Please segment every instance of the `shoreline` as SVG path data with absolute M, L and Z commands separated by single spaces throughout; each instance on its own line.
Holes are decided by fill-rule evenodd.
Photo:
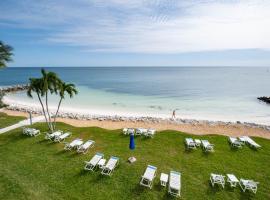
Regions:
M 238 123 L 215 121 L 217 122 L 202 120 L 198 120 L 182 119 L 178 118 L 175 120 L 159 118 L 143 117 L 144 118 L 134 117 L 108 116 L 99 116 L 81 115 L 73 113 L 69 113 L 61 112 L 57 118 L 57 122 L 61 122 L 77 127 L 98 127 L 112 130 L 117 129 L 121 129 L 127 127 L 137 128 L 141 127 L 148 128 L 153 128 L 159 131 L 168 130 L 172 130 L 184 132 L 196 135 L 217 135 L 232 136 L 237 137 L 245 135 L 250 136 L 254 136 L 263 138 L 270 139 L 270 126 L 261 125 L 249 123 Z M 34 115 L 42 115 L 39 111 L 23 108 L 9 107 L 2 109 L 1 113 L 2 112 L 12 116 L 20 116 L 29 117 L 28 112 L 30 112 Z

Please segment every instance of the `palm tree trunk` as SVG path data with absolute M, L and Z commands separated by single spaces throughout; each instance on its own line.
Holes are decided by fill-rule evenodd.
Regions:
M 43 113 L 45 117 L 46 122 L 50 131 L 52 131 L 48 122 L 47 116 L 45 110 L 44 106 L 41 99 L 40 95 L 37 93 L 38 98 L 40 103 L 42 107 Z
M 46 91 L 46 108 L 48 116 L 49 125 L 50 125 L 52 132 L 54 129 L 52 123 L 50 114 L 48 104 L 48 94 Z
M 56 118 L 58 114 L 62 100 L 64 99 L 62 98 L 61 98 L 58 104 L 58 107 L 56 113 L 54 117 L 54 130 L 56 127 Z

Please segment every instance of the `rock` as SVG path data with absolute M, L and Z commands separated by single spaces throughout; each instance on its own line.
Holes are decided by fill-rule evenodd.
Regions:
M 257 99 L 269 104 L 270 104 L 270 97 L 264 96 L 260 97 L 257 98 Z

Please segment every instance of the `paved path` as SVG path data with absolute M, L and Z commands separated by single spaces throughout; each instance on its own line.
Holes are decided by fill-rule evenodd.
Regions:
M 9 131 L 25 126 L 30 125 L 30 120 L 28 119 L 21 121 L 16 124 L 10 126 L 5 128 L 0 129 L 0 134 L 2 134 Z M 42 122 L 46 120 L 45 119 L 44 116 L 40 116 L 32 118 L 32 122 L 33 124 L 38 122 Z

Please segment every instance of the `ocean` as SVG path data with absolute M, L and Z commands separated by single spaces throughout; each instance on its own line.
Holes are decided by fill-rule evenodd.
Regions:
M 104 115 L 141 116 L 164 117 L 171 117 L 172 111 L 176 108 L 176 117 L 191 119 L 222 121 L 243 121 L 270 125 L 270 106 L 257 100 L 257 96 L 265 96 L 270 95 L 270 73 L 268 68 L 258 67 L 87 67 L 73 67 L 63 68 L 48 68 L 46 69 L 55 72 L 64 80 L 76 84 L 79 91 L 78 95 L 72 99 L 66 98 L 62 107 L 64 110 L 85 113 Z M 41 77 L 40 68 L 24 68 L 26 67 L 14 68 L 0 69 L 0 86 L 6 86 L 27 83 L 30 77 Z M 37 100 L 28 98 L 24 92 L 20 92 L 15 94 L 9 94 L 6 98 L 7 101 L 24 105 L 37 106 Z M 58 100 L 54 95 L 50 101 L 51 108 L 54 108 Z

